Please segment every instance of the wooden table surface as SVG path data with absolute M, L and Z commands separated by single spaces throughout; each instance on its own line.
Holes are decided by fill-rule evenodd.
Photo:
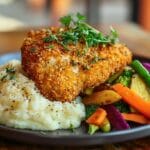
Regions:
M 135 54 L 139 56 L 145 57 L 149 59 L 150 57 L 150 33 L 145 32 L 136 25 L 132 24 L 126 24 L 122 25 L 116 25 L 115 27 L 119 33 L 121 41 L 127 45 L 133 52 Z M 17 31 L 5 32 L 0 32 L 0 55 L 5 53 L 14 52 L 18 50 L 19 51 L 24 38 L 28 30 L 29 29 L 21 29 Z M 84 147 L 79 147 L 78 150 L 86 149 L 89 150 L 89 149 L 94 150 L 132 150 L 150 150 L 150 136 L 146 138 L 141 139 L 120 143 L 100 146 Z M 41 150 L 47 149 L 45 150 L 52 149 L 61 149 L 59 150 L 66 149 L 70 150 L 68 149 L 74 150 L 78 148 L 68 147 L 54 147 L 46 147 L 34 145 L 19 143 L 12 141 L 5 140 L 1 138 L 0 139 L 0 150 L 27 150 L 31 149 L 34 150 L 38 150 L 43 149 Z M 101 26 L 101 31 L 106 31 L 107 26 Z

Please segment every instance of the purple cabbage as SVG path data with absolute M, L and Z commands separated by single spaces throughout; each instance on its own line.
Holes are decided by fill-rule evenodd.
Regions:
M 146 62 L 142 63 L 145 68 L 150 72 L 150 63 Z
M 106 110 L 108 119 L 110 122 L 113 128 L 117 130 L 123 130 L 128 129 L 131 127 L 129 125 L 124 119 L 119 111 L 114 105 L 110 104 L 111 105 L 106 105 L 102 107 Z

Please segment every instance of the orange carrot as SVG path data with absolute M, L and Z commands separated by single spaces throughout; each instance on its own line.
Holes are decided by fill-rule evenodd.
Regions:
M 112 87 L 123 99 L 123 100 L 131 106 L 133 107 L 140 112 L 146 117 L 150 118 L 150 102 L 146 101 L 145 101 L 133 91 L 127 87 L 123 86 L 123 85 L 119 83 L 112 86 Z
M 105 110 L 101 108 L 99 108 L 85 121 L 89 124 L 93 124 L 99 126 L 102 124 L 105 119 L 107 114 Z
M 142 124 L 149 124 L 150 122 L 150 120 L 149 120 L 142 115 L 133 113 L 122 113 L 123 118 L 128 121 L 131 121 Z

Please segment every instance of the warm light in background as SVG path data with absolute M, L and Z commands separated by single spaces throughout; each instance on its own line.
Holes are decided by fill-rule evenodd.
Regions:
M 58 18 L 66 14 L 71 13 L 79 12 L 82 14 L 87 15 L 89 23 L 98 25 L 101 24 L 105 24 L 109 25 L 114 24 L 135 23 L 140 25 L 146 30 L 150 31 L 150 15 L 149 11 L 150 5 L 150 0 L 25 0 L 0 0 L 0 31 L 14 30 L 14 29 L 26 27 L 44 26 L 53 25 L 58 25 Z
M 139 17 L 139 21 L 143 28 L 144 28 L 148 31 L 150 31 L 150 0 L 141 0 L 140 3 Z

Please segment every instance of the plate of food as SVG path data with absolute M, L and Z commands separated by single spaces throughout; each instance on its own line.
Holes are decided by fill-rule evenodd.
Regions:
M 125 44 L 122 44 L 119 40 L 117 31 L 111 27 L 108 36 L 92 27 L 85 22 L 85 17 L 78 13 L 75 15 L 70 15 L 60 18 L 61 27 L 51 27 L 34 31 L 30 31 L 22 44 L 20 53 L 13 53 L 0 56 L 0 136 L 11 139 L 24 142 L 47 145 L 72 145 L 76 146 L 83 145 L 92 145 L 119 142 L 144 137 L 150 135 L 150 73 L 150 63 L 147 61 L 143 62 L 133 58 L 132 53 Z

